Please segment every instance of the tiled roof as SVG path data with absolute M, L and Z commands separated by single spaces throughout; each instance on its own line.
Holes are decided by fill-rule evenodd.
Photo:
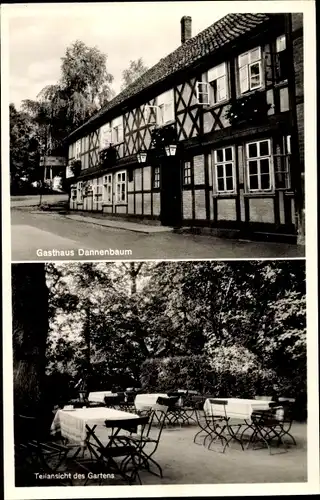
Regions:
M 253 14 L 231 13 L 222 18 L 207 28 L 178 47 L 174 52 L 163 58 L 155 65 L 120 93 L 105 106 L 68 136 L 69 139 L 78 134 L 82 129 L 86 129 L 90 123 L 91 125 L 113 108 L 123 103 L 128 99 L 138 94 L 147 88 L 162 81 L 180 70 L 186 69 L 205 56 L 220 49 L 228 43 L 234 41 L 239 37 L 252 30 L 270 19 L 275 15 L 261 13 Z

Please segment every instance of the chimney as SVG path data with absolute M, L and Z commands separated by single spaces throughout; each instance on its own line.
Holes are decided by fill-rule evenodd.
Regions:
M 192 37 L 192 32 L 191 34 L 192 28 L 192 18 L 189 16 L 183 16 L 181 19 L 181 41 L 182 45 L 184 43 Z

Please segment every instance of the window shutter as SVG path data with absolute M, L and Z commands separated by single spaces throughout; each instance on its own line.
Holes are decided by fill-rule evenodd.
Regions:
M 227 98 L 227 92 L 226 77 L 221 77 L 218 81 L 218 96 L 219 100 L 223 100 Z
M 78 140 L 76 143 L 76 151 L 75 158 L 78 159 L 80 158 L 81 144 L 81 140 Z
M 111 138 L 112 132 L 109 124 L 102 126 L 100 130 L 100 150 L 102 150 L 108 147 L 110 147 L 109 146 L 111 142 Z
M 165 103 L 164 108 L 164 112 L 163 116 L 164 118 L 163 122 L 166 123 L 169 121 L 171 121 L 174 119 L 173 106 L 173 101 L 169 101 L 168 103 Z
M 157 107 L 155 106 L 145 105 L 144 110 L 143 112 L 145 121 L 147 125 L 154 124 L 158 123 L 157 122 Z
M 266 45 L 265 50 L 265 78 L 266 86 L 274 84 L 273 83 L 273 66 L 272 62 L 273 56 L 270 45 Z
M 248 66 L 240 67 L 239 74 L 240 92 L 243 93 L 248 91 L 249 89 L 248 67 Z
M 119 142 L 123 142 L 124 135 L 123 130 L 123 125 L 120 125 L 118 131 L 118 136 Z

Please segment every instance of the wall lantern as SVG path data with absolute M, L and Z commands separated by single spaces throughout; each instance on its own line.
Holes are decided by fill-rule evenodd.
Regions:
M 150 146 L 148 150 L 140 150 L 137 154 L 137 161 L 140 163 L 146 163 L 148 154 L 153 154 L 157 157 L 160 157 L 164 152 L 167 157 L 171 157 L 176 155 L 177 151 L 177 137 L 175 127 L 170 124 L 169 126 L 155 127 L 151 132 L 151 141 Z
M 142 151 L 137 154 L 137 159 L 139 163 L 145 163 L 147 158 L 147 152 Z
M 175 156 L 177 148 L 177 145 L 175 144 L 172 144 L 165 146 L 165 151 L 167 156 Z

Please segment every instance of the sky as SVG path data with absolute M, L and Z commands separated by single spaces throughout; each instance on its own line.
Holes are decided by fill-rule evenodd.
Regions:
M 195 35 L 224 15 L 230 9 L 229 2 L 208 2 L 194 1 L 192 2 L 131 2 L 123 3 L 117 2 L 66 4 L 19 4 L 6 6 L 8 21 L 9 81 L 9 98 L 19 109 L 22 99 L 35 99 L 38 93 L 47 85 L 56 83 L 60 75 L 61 58 L 68 46 L 78 39 L 90 46 L 97 46 L 102 52 L 107 54 L 107 69 L 114 77 L 113 88 L 117 94 L 120 90 L 122 71 L 129 66 L 130 61 L 141 57 L 149 68 L 180 45 L 180 18 L 185 15 L 192 16 L 192 35 Z

